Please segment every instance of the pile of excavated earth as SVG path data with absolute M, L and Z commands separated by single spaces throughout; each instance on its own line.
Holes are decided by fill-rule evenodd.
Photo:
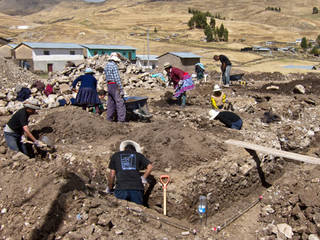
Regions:
M 315 157 L 320 156 L 320 125 L 318 119 L 320 112 L 320 85 L 318 74 L 294 74 L 285 76 L 279 73 L 252 73 L 245 75 L 248 85 L 235 84 L 224 90 L 236 113 L 243 119 L 244 125 L 241 131 L 225 128 L 219 121 L 209 121 L 208 114 L 213 86 L 219 78 L 218 73 L 211 73 L 208 82 L 197 84 L 195 89 L 189 92 L 186 108 L 179 108 L 172 97 L 172 87 L 167 87 L 160 78 L 155 78 L 124 61 L 119 65 L 128 96 L 148 96 L 149 109 L 153 116 L 150 122 L 132 121 L 122 124 L 108 122 L 104 114 L 100 115 L 85 111 L 78 107 L 70 105 L 54 107 L 46 102 L 47 97 L 40 91 L 32 90 L 32 96 L 42 102 L 44 108 L 30 118 L 30 128 L 37 137 L 46 136 L 54 142 L 56 149 L 50 152 L 43 152 L 30 159 L 22 154 L 9 151 L 3 139 L 0 144 L 0 239 L 187 239 L 303 239 L 308 240 L 319 239 L 320 227 L 320 170 L 318 166 L 260 153 L 254 154 L 242 148 L 225 144 L 226 139 L 235 139 Z M 154 169 L 145 190 L 146 207 L 118 200 L 112 195 L 107 195 L 104 191 L 107 185 L 108 165 L 110 156 L 119 149 L 120 141 L 131 139 L 142 145 L 144 155 L 152 161 Z M 88 66 L 94 69 L 100 88 L 105 88 L 103 70 L 105 59 L 93 58 L 50 77 L 46 82 L 54 85 L 54 103 L 60 98 L 68 99 L 72 94 L 69 89 L 72 82 Z M 158 178 L 165 173 L 172 178 L 167 190 L 167 216 L 163 215 L 163 190 Z M 9 87 L 1 90 L 2 107 L 6 108 L 12 101 L 16 106 L 15 91 Z M 200 195 L 205 195 L 208 203 L 206 219 L 201 220 L 197 210 Z M 8 109 L 8 113 L 0 117 L 0 126 L 6 123 L 14 109 Z M 16 84 L 24 84 L 18 78 Z M 64 84 L 68 91 L 62 91 Z M 1 140 L 4 132 L 1 127 Z

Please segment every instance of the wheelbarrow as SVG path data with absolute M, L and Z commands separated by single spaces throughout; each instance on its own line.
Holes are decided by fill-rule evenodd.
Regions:
M 126 108 L 127 115 L 129 118 L 131 117 L 135 119 L 146 120 L 150 120 L 153 114 L 149 113 L 147 102 L 148 98 L 146 97 L 130 96 L 132 97 L 124 97 L 125 104 Z
M 244 73 L 240 73 L 242 74 L 235 74 L 230 76 L 230 81 L 233 82 L 237 82 L 241 84 L 242 85 L 246 85 L 246 81 L 247 80 L 243 79 Z

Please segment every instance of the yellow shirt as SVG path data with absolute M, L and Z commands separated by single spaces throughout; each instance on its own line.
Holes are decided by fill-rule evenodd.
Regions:
M 226 102 L 226 95 L 223 93 L 222 92 L 220 96 L 216 96 L 212 95 L 211 98 L 211 102 L 214 109 L 219 109 L 223 108 L 223 107 Z

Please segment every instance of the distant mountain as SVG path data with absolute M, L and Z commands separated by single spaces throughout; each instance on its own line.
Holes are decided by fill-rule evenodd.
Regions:
M 38 12 L 39 11 L 48 7 L 50 7 L 64 1 L 81 1 L 79 0 L 0 0 L 0 12 L 1 12 L 8 15 L 27 15 Z

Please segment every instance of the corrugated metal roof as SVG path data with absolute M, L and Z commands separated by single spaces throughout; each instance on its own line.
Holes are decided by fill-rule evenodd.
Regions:
M 136 55 L 137 58 L 141 60 L 146 60 L 147 62 L 148 58 L 148 55 Z M 158 56 L 156 55 L 149 55 L 149 60 L 156 61 L 154 60 L 158 60 Z
M 70 43 L 62 43 L 54 42 L 56 43 L 40 42 L 22 42 L 22 44 L 24 44 L 30 47 L 31 48 L 36 49 L 34 48 L 52 49 L 82 49 L 83 47 L 78 44 Z
M 181 58 L 201 58 L 201 56 L 199 56 L 190 52 L 170 52 L 166 53 L 167 54 L 171 54 L 177 56 Z M 164 55 L 166 55 L 164 54 L 158 57 L 158 58 Z
M 108 45 L 92 44 L 82 44 L 80 45 L 88 49 L 102 49 L 106 50 L 104 49 L 120 50 L 135 50 L 137 49 L 130 46 L 116 45 Z
M 12 48 L 15 48 L 17 45 L 18 44 L 6 44 Z

